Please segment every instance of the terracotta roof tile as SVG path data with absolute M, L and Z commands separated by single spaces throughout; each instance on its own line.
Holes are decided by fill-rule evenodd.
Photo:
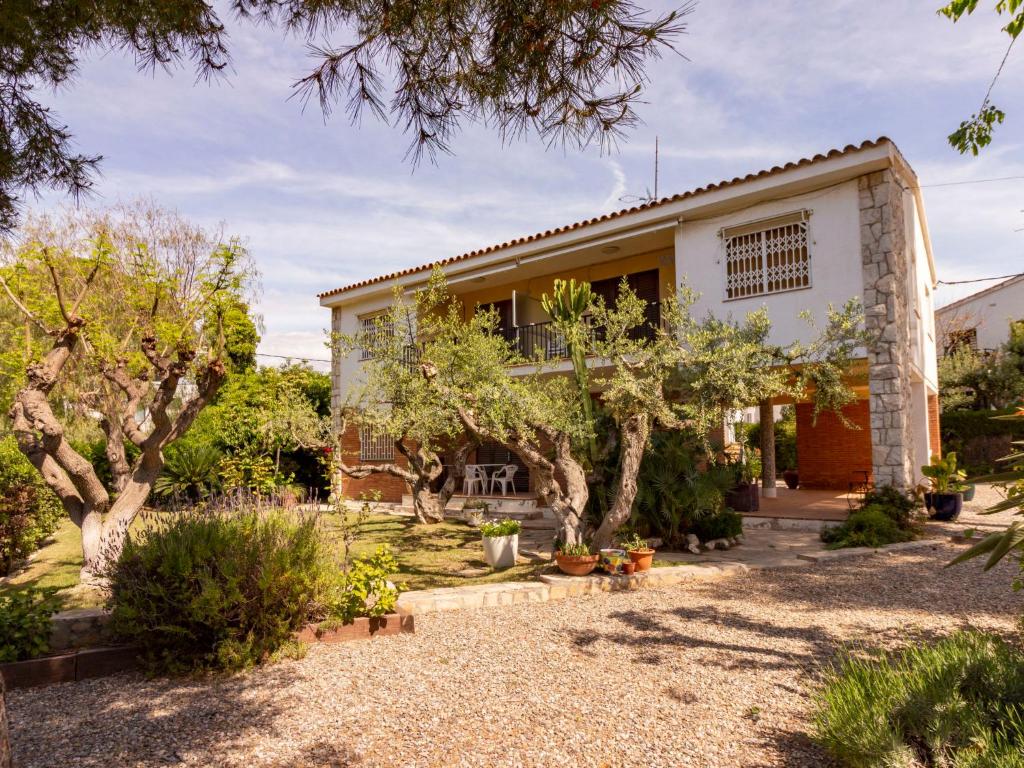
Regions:
M 898 151 L 892 141 L 884 135 L 875 140 L 865 140 L 859 145 L 850 144 L 842 149 L 833 149 L 824 154 L 818 154 L 814 156 L 728 180 L 724 180 L 657 200 L 605 214 L 589 219 L 526 236 L 425 264 L 374 277 L 318 294 L 318 298 L 322 299 L 362 287 L 426 271 L 438 266 L 445 266 L 515 246 L 535 241 L 634 213 L 650 209 L 747 182 L 838 157 L 846 154 L 876 147 L 885 143 L 891 144 Z

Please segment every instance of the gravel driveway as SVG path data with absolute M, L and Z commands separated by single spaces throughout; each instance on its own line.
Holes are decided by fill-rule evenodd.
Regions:
M 312 647 L 307 657 L 233 678 L 210 681 L 147 681 L 137 676 L 123 676 L 16 692 L 9 696 L 15 757 L 20 768 L 47 766 L 350 766 L 816 766 L 829 764 L 807 740 L 808 691 L 820 667 L 844 641 L 894 646 L 972 626 L 1010 633 L 1024 610 L 1024 597 L 1010 591 L 1011 565 L 983 575 L 977 563 L 942 571 L 957 549 L 943 548 L 751 574 L 723 581 L 538 604 L 429 615 L 418 620 L 417 634 L 342 645 Z

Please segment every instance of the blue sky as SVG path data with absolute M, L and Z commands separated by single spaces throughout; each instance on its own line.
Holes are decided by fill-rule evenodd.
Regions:
M 370 118 L 353 127 L 341 112 L 325 122 L 317 107 L 289 98 L 292 82 L 311 67 L 303 40 L 249 24 L 229 22 L 235 70 L 222 81 L 197 83 L 193 71 L 141 73 L 121 53 L 96 51 L 88 57 L 74 83 L 45 99 L 71 127 L 82 150 L 105 155 L 94 205 L 146 195 L 205 224 L 219 224 L 245 239 L 263 276 L 258 308 L 265 320 L 261 352 L 325 358 L 324 331 L 329 319 L 314 294 L 375 274 L 422 263 L 623 207 L 623 195 L 639 195 L 652 185 L 654 136 L 661 137 L 660 194 L 670 194 L 882 135 L 894 139 L 922 179 L 940 279 L 953 280 L 1022 271 L 1024 257 L 1024 180 L 928 187 L 927 185 L 1024 175 L 1024 106 L 1018 96 L 1024 83 L 1024 50 L 1011 57 L 993 97 L 1009 114 L 993 145 L 978 159 L 958 155 L 946 145 L 945 136 L 978 106 L 1006 47 L 990 2 L 956 26 L 933 12 L 939 1 L 753 3 L 748 0 L 703 0 L 688 18 L 689 31 L 677 47 L 687 58 L 670 54 L 652 64 L 639 126 L 615 152 L 547 150 L 535 136 L 507 146 L 481 126 L 469 126 L 454 142 L 455 155 L 414 169 L 403 159 L 409 140 L 400 130 Z M 986 285 L 940 288 L 941 303 Z M 48 194 L 40 206 L 60 202 Z

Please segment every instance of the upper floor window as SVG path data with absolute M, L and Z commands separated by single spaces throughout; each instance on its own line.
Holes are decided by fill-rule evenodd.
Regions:
M 976 352 L 978 351 L 977 327 L 973 328 L 967 328 L 949 331 L 946 336 L 946 340 L 944 354 L 950 354 L 961 348 L 966 347 Z
M 361 427 L 359 432 L 360 442 L 360 461 L 390 461 L 394 459 L 395 450 L 394 441 L 385 433 L 377 431 L 370 427 Z
M 806 211 L 764 223 L 731 228 L 722 231 L 726 254 L 726 299 L 735 299 L 799 289 L 810 286 L 810 257 Z
M 360 351 L 360 360 L 366 360 L 372 357 L 372 345 L 380 335 L 386 338 L 394 336 L 394 327 L 384 315 L 378 314 L 360 318 L 360 331 L 365 342 Z

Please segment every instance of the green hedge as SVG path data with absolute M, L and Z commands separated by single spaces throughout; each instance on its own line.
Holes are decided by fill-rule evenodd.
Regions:
M 995 416 L 1013 413 L 1013 409 L 1006 410 L 954 411 L 941 414 L 940 431 L 943 453 L 956 452 L 961 466 L 965 467 L 969 475 L 986 474 L 999 470 L 998 460 L 1009 453 L 1012 441 L 1024 440 L 1024 422 L 1017 420 L 996 419 Z
M 38 548 L 55 529 L 63 516 L 62 504 L 44 482 L 41 476 L 19 449 L 13 437 L 0 438 L 0 576 L 6 575 L 17 562 Z

